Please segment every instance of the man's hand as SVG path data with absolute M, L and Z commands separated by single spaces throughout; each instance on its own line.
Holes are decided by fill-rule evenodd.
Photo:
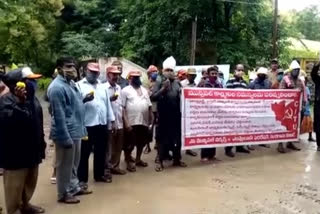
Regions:
M 14 94 L 18 97 L 19 101 L 19 102 L 24 103 L 26 100 L 26 96 L 27 98 L 26 93 L 27 93 L 25 88 L 17 87 L 16 87 L 14 91 Z
M 93 100 L 94 98 L 94 93 L 91 92 L 87 94 L 83 100 L 83 103 L 89 102 Z
M 115 134 L 116 134 L 117 130 L 117 128 L 115 122 L 116 121 L 112 121 L 111 123 L 112 133 Z
M 165 91 L 169 89 L 170 85 L 170 80 L 168 79 L 164 81 L 163 84 L 162 89 L 161 90 Z
M 112 102 L 117 100 L 119 96 L 117 95 L 112 95 L 114 96 L 110 97 L 110 101 Z

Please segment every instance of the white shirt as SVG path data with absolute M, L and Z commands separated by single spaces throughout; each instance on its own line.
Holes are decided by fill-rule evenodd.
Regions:
M 128 122 L 130 126 L 139 125 L 149 126 L 149 109 L 152 105 L 148 92 L 144 87 L 140 87 L 142 94 L 143 95 L 139 96 L 137 91 L 130 85 L 129 85 L 122 90 L 122 104 L 126 109 L 127 114 L 128 118 Z
M 90 127 L 100 125 L 106 125 L 112 121 L 115 121 L 115 117 L 111 106 L 107 87 L 99 81 L 95 84 L 93 85 L 88 82 L 86 78 L 83 79 L 76 83 L 76 85 L 81 94 L 83 98 L 89 93 L 94 90 L 94 99 L 84 104 L 85 106 L 85 125 L 86 127 Z
M 121 88 L 117 83 L 114 87 L 108 82 L 105 83 L 105 84 L 108 90 L 109 97 L 112 97 L 117 91 L 118 97 L 115 101 L 110 102 L 115 116 L 115 124 L 118 130 L 119 129 L 123 129 L 123 112 L 122 99 L 122 95 Z M 111 130 L 111 124 L 108 125 L 109 130 Z

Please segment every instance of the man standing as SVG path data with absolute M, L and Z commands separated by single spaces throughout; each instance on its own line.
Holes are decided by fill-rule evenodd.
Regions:
M 112 64 L 112 66 L 116 66 L 121 73 L 120 72 L 120 76 L 117 83 L 121 88 L 122 89 L 127 86 L 129 85 L 129 84 L 128 80 L 123 78 L 122 76 L 123 70 L 123 66 L 121 62 L 119 61 L 114 61 Z
M 315 84 L 315 95 L 314 114 L 314 131 L 316 132 L 317 150 L 318 151 L 320 151 L 320 69 L 319 71 L 320 66 L 320 62 L 316 64 L 315 64 L 312 70 L 311 75 L 312 79 Z
M 163 62 L 163 75 L 166 80 L 163 82 L 157 81 L 150 99 L 157 102 L 158 106 L 159 124 L 159 146 L 158 150 L 159 156 L 159 163 L 156 164 L 155 170 L 159 172 L 164 169 L 163 162 L 166 158 L 169 151 L 173 152 L 173 166 L 186 167 L 187 165 L 181 161 L 181 119 L 180 102 L 181 84 L 175 78 L 174 70 L 176 65 L 176 60 L 172 57 L 170 57 Z
M 238 64 L 235 69 L 234 78 L 229 80 L 226 84 L 226 88 L 235 89 L 247 89 L 248 87 L 248 86 L 245 80 L 243 80 L 244 71 L 244 65 L 240 64 Z M 249 153 L 251 152 L 243 147 L 245 146 L 237 146 L 236 148 L 236 152 L 243 153 Z M 225 152 L 226 155 L 230 157 L 234 157 L 235 156 L 233 152 L 232 151 L 232 147 L 226 147 Z
M 77 171 L 80 159 L 81 149 L 81 138 L 86 137 L 86 130 L 84 124 L 84 115 L 85 115 L 83 102 L 87 102 L 90 98 L 83 100 L 73 81 L 77 76 L 77 72 L 75 66 L 75 60 L 71 57 L 58 58 L 56 65 L 58 72 L 58 76 L 53 80 L 48 89 L 48 96 L 51 108 L 51 116 L 52 116 L 50 137 L 55 144 L 56 154 L 56 174 L 58 197 L 58 202 L 70 204 L 79 203 L 79 199 L 74 196 L 79 195 L 88 194 L 92 193 L 85 188 L 81 188 L 77 176 Z
M 99 65 L 98 63 L 88 63 L 85 73 L 87 76 L 76 84 L 83 100 L 88 99 L 88 101 L 84 103 L 85 109 L 85 118 L 84 122 L 88 133 L 88 140 L 82 140 L 81 147 L 81 157 L 78 169 L 78 175 L 80 183 L 86 186 L 88 182 L 89 158 L 93 148 L 94 157 L 93 164 L 94 180 L 97 182 L 103 182 L 112 183 L 112 177 L 110 173 L 106 174 L 104 173 L 106 156 L 106 151 L 109 152 L 108 139 L 108 123 L 113 124 L 115 120 L 112 108 L 110 102 L 107 88 L 98 79 L 100 74 Z
M 107 68 L 107 81 L 106 86 L 108 90 L 109 97 L 114 114 L 115 118 L 115 124 L 116 130 L 114 133 L 112 130 L 111 124 L 109 124 L 109 142 L 111 146 L 111 157 L 106 157 L 106 166 L 110 165 L 112 174 L 123 175 L 127 173 L 120 169 L 120 165 L 121 155 L 123 148 L 124 137 L 123 122 L 123 111 L 122 102 L 121 87 L 117 83 L 118 80 L 121 73 L 116 66 L 111 66 Z
M 127 133 L 126 134 L 124 152 L 125 150 L 125 160 L 127 164 L 127 170 L 131 172 L 136 172 L 136 166 L 141 167 L 146 167 L 149 165 L 147 163 L 141 160 L 141 158 L 144 146 L 148 143 L 148 133 L 152 126 L 152 105 L 149 96 L 148 91 L 143 87 L 140 79 L 141 73 L 138 71 L 133 71 L 129 73 L 130 86 L 125 87 L 122 91 L 122 105 L 124 109 L 124 120 Z M 135 162 L 132 157 L 131 153 L 136 145 L 136 157 Z
M 223 88 L 223 87 L 218 78 L 219 72 L 218 74 L 218 69 L 215 67 L 209 67 L 207 71 L 208 73 L 208 80 L 206 80 L 202 87 L 207 88 Z M 216 148 L 203 148 L 205 149 L 201 149 L 201 162 L 205 163 L 209 161 L 213 161 L 215 158 L 216 152 Z
M 268 78 L 271 83 L 272 86 L 272 88 L 275 83 L 276 85 L 278 81 L 277 80 L 278 71 L 279 67 L 279 63 L 277 59 L 272 59 L 271 62 L 271 69 L 268 73 Z
M 44 213 L 45 209 L 34 206 L 29 203 L 35 190 L 37 184 L 39 165 L 45 157 L 45 153 L 46 143 L 44 139 L 43 122 L 43 117 L 42 108 L 39 101 L 35 96 L 36 86 L 36 80 L 42 76 L 32 72 L 30 68 L 24 67 L 10 72 L 4 76 L 4 82 L 8 87 L 10 91 L 2 96 L 0 100 L 0 167 L 4 168 L 4 185 L 5 201 L 8 214 L 19 213 Z
M 196 87 L 195 80 L 195 79 L 197 75 L 197 73 L 195 69 L 193 68 L 189 68 L 186 73 L 187 73 L 186 79 L 182 81 L 181 80 L 181 84 L 183 88 L 190 87 Z M 191 150 L 186 150 L 186 154 L 192 156 L 197 156 L 197 153 Z
M 289 69 L 289 73 L 284 77 L 280 84 L 280 89 L 297 89 L 301 91 L 303 99 L 303 106 L 306 100 L 305 95 L 306 97 L 305 91 L 305 87 L 303 81 L 299 78 L 300 70 L 300 66 L 297 61 L 293 60 L 291 64 Z M 287 145 L 287 148 L 293 150 L 298 151 L 302 150 L 301 149 L 297 147 L 291 142 L 290 141 Z M 285 153 L 285 150 L 282 143 L 280 143 L 278 147 L 278 151 L 281 153 Z

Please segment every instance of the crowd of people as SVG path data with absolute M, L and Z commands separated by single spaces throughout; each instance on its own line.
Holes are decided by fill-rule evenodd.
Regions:
M 112 183 L 113 175 L 124 175 L 128 172 L 134 172 L 141 167 L 147 167 L 148 163 L 143 160 L 143 154 L 151 151 L 150 143 L 155 139 L 155 147 L 157 151 L 155 159 L 155 170 L 159 172 L 164 170 L 164 161 L 171 161 L 174 167 L 188 167 L 182 160 L 181 149 L 181 89 L 188 87 L 242 89 L 254 90 L 264 89 L 299 89 L 303 95 L 303 102 L 301 126 L 301 133 L 309 133 L 309 141 L 314 141 L 312 134 L 314 128 L 319 151 L 320 151 L 319 105 L 320 99 L 320 77 L 319 64 L 315 65 L 311 73 L 315 86 L 314 127 L 310 109 L 311 96 L 307 84 L 308 78 L 303 73 L 297 60 L 292 62 L 289 69 L 285 71 L 281 70 L 276 59 L 271 61 L 271 70 L 261 66 L 248 82 L 244 79 L 245 67 L 241 64 L 236 65 L 231 79 L 225 80 L 218 66 L 212 66 L 202 72 L 201 82 L 196 83 L 197 71 L 192 68 L 175 73 L 176 63 L 174 58 L 170 57 L 163 62 L 161 71 L 152 64 L 147 72 L 149 82 L 143 85 L 140 71 L 130 71 L 127 78 L 123 78 L 123 67 L 120 61 L 116 61 L 106 68 L 107 82 L 100 81 L 100 68 L 98 63 L 88 63 L 85 68 L 85 76 L 81 81 L 77 75 L 76 62 L 73 57 L 62 57 L 57 60 L 55 76 L 46 93 L 46 99 L 49 103 L 49 111 L 51 118 L 50 140 L 54 142 L 55 152 L 53 165 L 54 171 L 51 181 L 57 184 L 57 201 L 61 203 L 74 204 L 81 202 L 77 196 L 93 194 L 88 185 L 89 175 L 89 157 L 93 152 L 93 177 L 96 182 Z M 45 209 L 29 204 L 37 183 L 39 165 L 45 157 L 46 144 L 44 136 L 42 107 L 36 95 L 37 81 L 42 76 L 34 73 L 29 67 L 23 67 L 1 75 L 0 92 L 0 166 L 3 170 L 5 201 L 5 206 L 8 214 L 20 213 L 44 213 Z M 225 147 L 225 155 L 231 158 L 235 157 L 235 153 L 249 153 L 256 148 L 252 146 Z M 200 160 L 204 163 L 216 160 L 216 148 L 201 149 Z M 285 147 L 281 142 L 278 147 L 279 153 L 285 153 L 286 149 L 301 150 L 291 141 Z M 120 168 L 122 150 L 126 166 L 126 170 Z M 197 156 L 197 151 L 187 150 L 186 155 Z M 268 148 L 268 145 L 259 145 Z M 132 156 L 135 149 L 136 155 Z

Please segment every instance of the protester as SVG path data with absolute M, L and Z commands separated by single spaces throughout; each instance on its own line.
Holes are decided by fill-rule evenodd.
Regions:
M 106 86 L 108 90 L 109 98 L 111 102 L 112 109 L 115 117 L 115 125 L 116 131 L 112 131 L 112 125 L 109 123 L 108 127 L 109 131 L 109 143 L 111 146 L 111 154 L 110 158 L 106 156 L 106 166 L 110 165 L 111 173 L 118 175 L 123 175 L 127 173 L 124 170 L 120 169 L 120 165 L 121 155 L 123 148 L 124 137 L 123 122 L 123 115 L 122 98 L 121 87 L 117 83 L 118 80 L 121 73 L 116 66 L 107 67 L 107 81 Z
M 303 81 L 299 78 L 300 70 L 300 66 L 297 61 L 293 60 L 291 64 L 289 69 L 289 73 L 284 77 L 280 84 L 280 89 L 298 89 L 302 92 L 303 102 L 304 104 L 306 101 L 305 87 Z M 291 142 L 290 141 L 287 145 L 287 148 L 290 149 L 298 151 L 302 150 L 301 149 L 297 147 Z M 281 153 L 285 153 L 286 152 L 283 146 L 283 143 L 280 143 L 278 147 L 278 151 Z
M 36 88 L 36 80 L 42 76 L 33 73 L 29 67 L 26 67 L 14 70 L 5 75 L 3 81 L 8 87 L 10 91 L 3 95 L 0 100 L 0 167 L 4 168 L 4 174 L 3 174 L 5 201 L 8 214 L 19 213 L 44 213 L 45 209 L 29 204 L 34 192 L 37 184 L 39 165 L 45 157 L 45 153 L 46 143 L 44 139 L 43 120 L 43 115 L 42 108 L 39 101 L 35 96 Z
M 272 83 L 271 89 L 279 89 L 280 85 L 281 82 L 284 76 L 284 71 L 281 69 L 279 69 L 277 74 L 276 79 L 273 84 L 272 82 L 271 85 Z
M 209 67 L 207 71 L 208 73 L 208 78 L 202 87 L 209 88 L 223 88 L 223 87 L 218 78 L 218 69 L 215 67 Z M 206 162 L 215 160 L 216 150 L 216 148 L 204 148 L 206 149 L 201 149 L 201 162 Z
M 127 170 L 130 172 L 136 172 L 136 166 L 141 167 L 146 167 L 149 165 L 147 163 L 141 160 L 141 158 L 144 146 L 148 143 L 148 133 L 152 126 L 153 121 L 152 112 L 152 106 L 147 89 L 141 86 L 142 84 L 140 79 L 141 73 L 138 71 L 133 71 L 129 73 L 129 77 L 130 85 L 126 87 L 122 90 L 122 105 L 124 109 L 124 122 L 126 129 L 125 145 L 124 147 L 125 155 L 125 159 L 127 166 Z M 136 145 L 136 157 L 135 162 L 132 157 L 131 153 Z
M 149 132 L 148 137 L 149 137 L 148 142 L 144 151 L 145 154 L 147 154 L 151 152 L 150 142 L 151 144 L 153 140 L 153 134 L 155 126 L 156 128 L 157 118 L 157 104 L 156 102 L 152 102 L 152 103 L 153 121 L 152 128 Z M 147 88 L 149 92 L 149 95 L 151 95 L 152 91 L 156 81 L 158 74 L 158 69 L 156 66 L 152 65 L 150 65 L 147 71 L 148 73 L 148 86 Z M 155 147 L 156 149 L 156 144 Z
M 307 97 L 307 101 L 305 107 L 303 111 L 303 116 L 301 125 L 300 134 L 308 133 L 309 134 L 308 141 L 312 142 L 316 142 L 315 141 L 312 136 L 313 128 L 313 123 L 311 115 L 311 104 L 310 106 L 311 99 L 311 95 L 309 87 L 307 86 L 308 80 L 308 78 L 306 77 L 300 77 L 304 82 L 306 89 Z
M 78 177 L 81 185 L 88 186 L 89 157 L 93 149 L 94 156 L 93 163 L 93 168 L 94 180 L 97 182 L 101 182 L 112 183 L 112 177 L 109 171 L 105 175 L 106 150 L 109 154 L 108 129 L 108 123 L 110 124 L 114 123 L 115 119 L 108 93 L 108 89 L 98 79 L 100 75 L 99 63 L 89 63 L 85 70 L 86 77 L 78 82 L 76 85 L 82 97 L 82 99 L 88 101 L 84 103 L 85 109 L 85 117 L 84 121 L 88 134 L 88 139 L 81 142 L 81 154 L 80 163 L 78 169 Z
M 119 78 L 117 84 L 120 85 L 121 89 L 122 89 L 127 86 L 129 85 L 129 84 L 128 80 L 123 78 L 122 76 L 123 70 L 123 66 L 121 62 L 119 61 L 114 61 L 112 64 L 112 66 L 116 66 L 121 73 Z
M 311 75 L 313 81 L 315 85 L 315 93 L 314 110 L 314 124 L 313 126 L 316 133 L 317 149 L 317 151 L 320 151 L 320 62 L 316 64 L 315 64 L 312 70 Z
M 177 77 L 179 81 L 183 81 L 184 80 L 187 78 L 187 71 L 183 69 L 182 69 L 178 71 Z
M 254 81 L 249 84 L 249 89 L 258 90 L 262 90 L 271 89 L 271 83 L 268 78 L 268 69 L 263 67 L 260 67 L 257 72 L 257 77 Z M 260 146 L 268 148 L 270 148 L 270 145 L 264 144 L 260 144 Z M 253 149 L 252 145 L 251 147 L 249 147 L 247 148 L 253 150 Z
M 85 137 L 87 133 L 84 124 L 84 115 L 85 115 L 83 102 L 89 101 L 92 97 L 82 100 L 81 95 L 77 89 L 73 80 L 77 78 L 77 72 L 75 66 L 75 60 L 71 57 L 62 57 L 57 60 L 56 66 L 58 71 L 58 75 L 49 86 L 48 91 L 48 96 L 52 111 L 52 116 L 50 138 L 55 142 L 56 162 L 58 202 L 70 204 L 78 203 L 81 201 L 74 196 L 88 194 L 93 193 L 85 188 L 81 188 L 77 176 L 77 171 L 80 159 L 81 138 Z
M 272 59 L 271 62 L 271 66 L 270 66 L 271 68 L 268 73 L 268 78 L 271 83 L 271 88 L 272 88 L 276 87 L 274 85 L 278 83 L 277 77 L 279 70 L 279 64 L 278 59 Z
M 158 108 L 159 122 L 159 146 L 158 151 L 159 157 L 159 161 L 156 165 L 155 170 L 159 172 L 164 169 L 163 161 L 167 158 L 169 151 L 172 151 L 173 155 L 173 166 L 186 167 L 187 165 L 181 161 L 181 123 L 180 100 L 180 96 L 181 86 L 179 81 L 175 80 L 175 76 L 174 71 L 176 64 L 174 57 L 170 57 L 163 62 L 163 74 L 166 81 L 157 81 L 151 96 L 151 101 L 157 101 Z
M 248 87 L 248 86 L 245 80 L 243 80 L 244 71 L 244 65 L 240 64 L 238 64 L 235 69 L 234 78 L 230 79 L 226 84 L 226 88 L 233 89 L 247 89 Z M 243 147 L 245 146 L 237 146 L 236 148 L 236 152 L 243 153 L 249 153 L 251 152 Z M 226 147 L 225 152 L 226 155 L 230 157 L 234 157 L 235 156 L 231 149 L 234 147 Z
M 182 81 L 181 80 L 181 85 L 183 88 L 188 87 L 196 87 L 195 79 L 197 75 L 197 73 L 195 69 L 193 68 L 189 68 L 186 73 L 187 73 L 186 79 Z M 190 150 L 186 150 L 186 154 L 194 157 L 198 155 L 195 151 Z

